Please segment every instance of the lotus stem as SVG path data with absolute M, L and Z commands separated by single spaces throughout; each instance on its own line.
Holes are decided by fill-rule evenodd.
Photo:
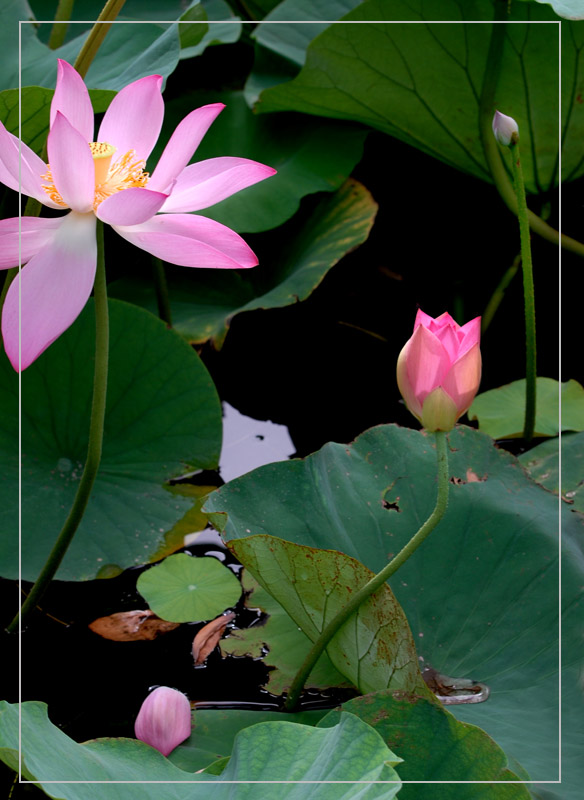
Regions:
M 41 599 L 58 569 L 76 532 L 85 512 L 98 471 L 101 459 L 106 405 L 109 347 L 109 319 L 105 267 L 103 222 L 97 220 L 97 265 L 94 292 L 96 327 L 94 382 L 87 456 L 83 471 L 71 509 L 62 529 L 40 574 L 20 610 L 6 630 L 10 633 L 17 629 L 19 621 L 23 624 Z
M 156 294 L 159 318 L 166 323 L 168 327 L 172 327 L 172 317 L 164 264 L 161 259 L 157 257 L 152 257 L 154 285 Z
M 56 49 L 62 45 L 66 35 L 74 4 L 74 0 L 59 0 L 58 6 L 55 15 L 54 22 L 49 39 L 48 46 L 52 49 Z
M 93 26 L 73 66 L 82 77 L 84 78 L 103 40 L 107 34 L 112 23 L 117 17 L 126 0 L 107 0 L 105 5 Z
M 295 709 L 305 683 L 319 658 L 337 632 L 359 607 L 397 571 L 422 543 L 441 520 L 447 508 L 449 487 L 448 466 L 448 445 L 445 431 L 436 431 L 434 434 L 436 442 L 438 479 L 436 504 L 430 516 L 417 532 L 395 557 L 375 576 L 351 596 L 351 600 L 342 609 L 325 627 L 313 645 L 293 680 L 284 705 L 285 710 L 290 712 Z

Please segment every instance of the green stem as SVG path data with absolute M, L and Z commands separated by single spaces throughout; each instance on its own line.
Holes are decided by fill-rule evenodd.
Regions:
M 107 390 L 109 335 L 108 307 L 104 255 L 103 222 L 97 220 L 97 267 L 94 288 L 95 313 L 96 317 L 96 341 L 93 398 L 92 402 L 87 459 L 71 509 L 62 529 L 40 574 L 32 588 L 20 611 L 8 626 L 7 631 L 12 633 L 18 626 L 19 616 L 23 624 L 42 597 L 65 555 L 84 514 L 99 467 L 101 458 Z
M 112 22 L 116 19 L 126 0 L 107 0 L 107 1 L 98 18 L 94 24 L 73 66 L 82 77 L 85 77 L 86 73 L 110 27 Z
M 535 426 L 536 402 L 536 336 L 534 288 L 531 252 L 530 232 L 523 176 L 520 157 L 518 137 L 516 142 L 512 140 L 509 148 L 511 153 L 515 191 L 517 196 L 518 216 L 520 231 L 522 269 L 523 275 L 526 338 L 526 394 L 524 428 L 523 435 L 525 440 L 529 442 L 533 437 Z
M 351 600 L 343 608 L 325 627 L 313 645 L 293 680 L 284 706 L 286 711 L 294 711 L 304 685 L 314 666 L 333 637 L 356 610 L 395 573 L 422 543 L 443 517 L 447 507 L 449 486 L 448 469 L 448 445 L 445 431 L 435 431 L 436 441 L 438 482 L 436 505 L 430 516 L 417 532 L 395 557 L 374 577 L 351 596 Z
M 482 145 L 487 163 L 495 185 L 503 201 L 514 214 L 518 215 L 517 200 L 509 176 L 503 162 L 499 148 L 492 131 L 492 122 L 495 111 L 495 98 L 501 66 L 501 62 L 507 26 L 501 22 L 494 22 L 493 27 L 479 104 L 479 127 Z M 532 211 L 528 209 L 527 216 L 531 230 L 542 238 L 569 251 L 584 257 L 584 244 L 570 237 L 561 234 Z
M 483 336 L 490 324 L 503 299 L 506 290 L 510 284 L 518 270 L 521 260 L 521 254 L 518 254 L 514 260 L 512 265 L 506 270 L 504 274 L 492 295 L 486 307 L 481 319 L 481 333 Z
M 160 319 L 164 321 L 170 327 L 172 327 L 172 320 L 170 303 L 164 265 L 160 258 L 153 257 L 152 261 L 153 265 L 153 273 L 155 290 L 157 299 L 158 311 Z
M 74 4 L 74 0 L 59 0 L 58 6 L 55 15 L 54 22 L 49 39 L 48 45 L 50 49 L 56 49 L 63 44 L 68 28 L 68 23 L 71 17 Z

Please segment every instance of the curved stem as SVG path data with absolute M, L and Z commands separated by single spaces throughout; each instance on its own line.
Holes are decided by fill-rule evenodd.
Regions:
M 91 63 L 96 54 L 112 23 L 117 17 L 126 0 L 107 0 L 105 5 L 93 26 L 73 66 L 81 76 L 84 78 Z
M 94 293 L 96 324 L 96 338 L 94 382 L 87 457 L 84 468 L 70 512 L 45 564 L 21 609 L 7 628 L 8 633 L 14 631 L 18 626 L 19 617 L 23 623 L 40 600 L 62 561 L 84 514 L 100 464 L 102 448 L 107 388 L 109 336 L 109 323 L 103 239 L 103 222 L 97 220 L 97 244 L 98 248 L 97 265 Z
M 168 289 L 164 265 L 160 258 L 152 257 L 154 284 L 157 301 L 159 317 L 163 321 L 170 327 L 172 327 L 172 320 Z
M 291 685 L 284 707 L 288 711 L 293 711 L 296 706 L 303 687 L 315 664 L 333 637 L 355 611 L 394 574 L 422 543 L 443 517 L 447 507 L 449 486 L 448 471 L 448 446 L 445 431 L 435 431 L 438 475 L 437 498 L 435 507 L 430 516 L 417 532 L 395 557 L 375 576 L 351 596 L 351 600 L 343 608 L 325 627 L 313 644 Z
M 496 312 L 504 297 L 506 290 L 510 284 L 518 270 L 521 262 L 521 254 L 518 254 L 513 261 L 512 265 L 506 270 L 504 274 L 492 295 L 481 317 L 481 335 L 484 335 L 494 317 Z
M 63 44 L 67 31 L 75 0 L 59 0 L 58 6 L 55 14 L 54 23 L 50 35 L 48 45 L 50 49 L 56 49 Z
M 526 394 L 524 428 L 523 435 L 526 441 L 531 441 L 535 428 L 536 398 L 536 334 L 534 290 L 529 222 L 527 216 L 527 209 L 525 191 L 518 142 L 512 141 L 510 148 L 518 209 L 518 217 L 520 229 L 521 253 L 524 293 L 526 344 Z
M 517 199 L 502 159 L 499 147 L 492 132 L 492 121 L 495 110 L 495 95 L 499 79 L 504 42 L 507 26 L 501 22 L 493 22 L 492 32 L 479 104 L 479 127 L 482 145 L 487 163 L 495 185 L 502 199 L 513 214 L 518 215 Z M 527 216 L 531 230 L 542 238 L 555 244 L 559 244 L 565 249 L 584 257 L 584 244 L 570 237 L 561 234 L 532 211 L 528 209 Z

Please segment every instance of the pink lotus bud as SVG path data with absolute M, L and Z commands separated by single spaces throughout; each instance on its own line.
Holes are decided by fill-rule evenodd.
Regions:
M 418 309 L 413 334 L 400 353 L 397 364 L 397 380 L 399 389 L 409 410 L 428 431 L 450 431 L 458 419 L 470 406 L 478 390 L 481 375 L 480 332 L 480 316 L 460 327 L 446 311 L 435 320 Z
M 183 693 L 168 687 L 158 687 L 144 700 L 135 722 L 135 732 L 136 738 L 152 746 L 166 756 L 191 735 L 191 708 L 189 700 Z
M 499 143 L 504 146 L 509 146 L 515 144 L 519 141 L 518 128 L 517 122 L 511 117 L 496 111 L 493 119 L 492 126 L 495 137 Z

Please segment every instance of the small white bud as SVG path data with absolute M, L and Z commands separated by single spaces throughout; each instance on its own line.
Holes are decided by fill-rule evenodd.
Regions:
M 509 146 L 515 144 L 519 141 L 518 128 L 517 122 L 511 117 L 496 111 L 493 120 L 492 126 L 495 137 L 499 143 L 504 146 Z

